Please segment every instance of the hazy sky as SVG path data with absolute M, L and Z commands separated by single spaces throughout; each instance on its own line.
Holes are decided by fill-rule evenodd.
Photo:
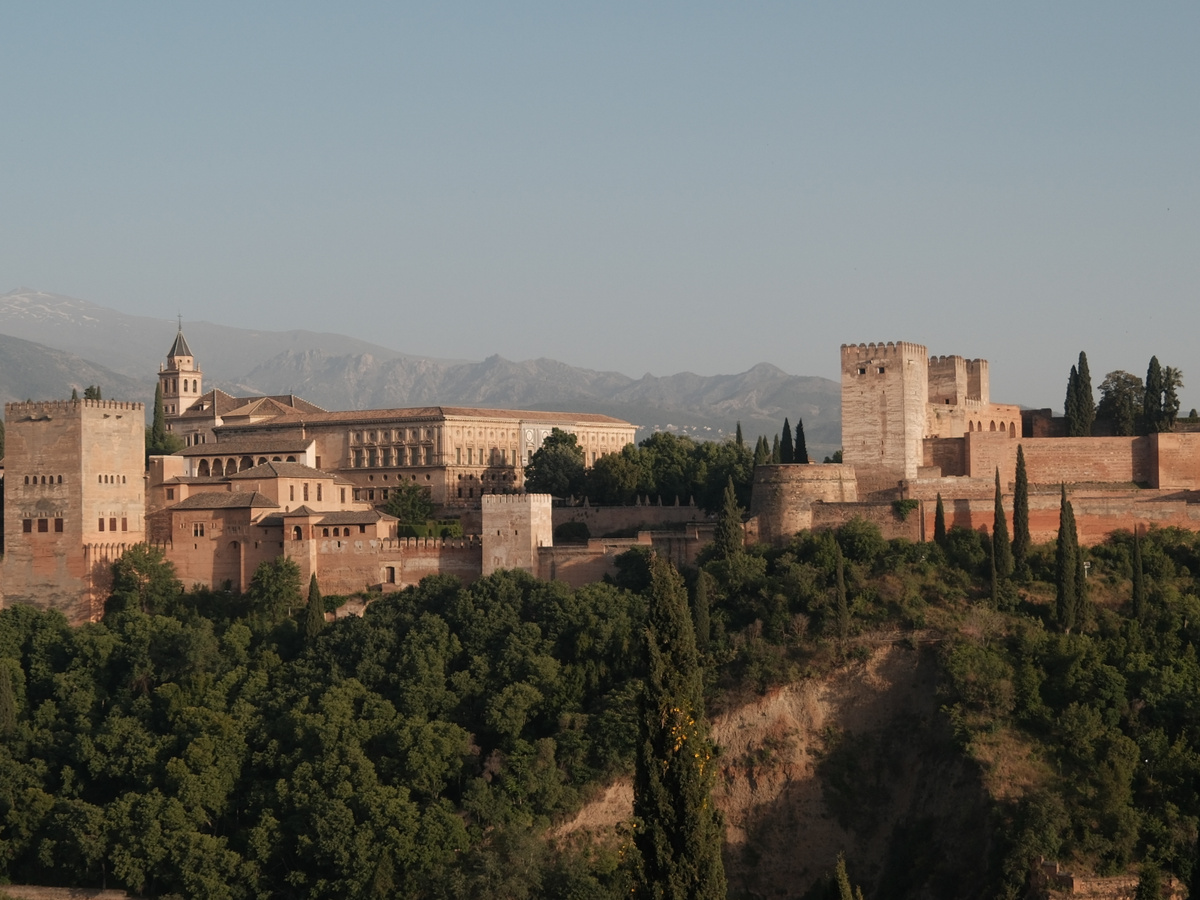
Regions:
M 289 3 L 7 3 L 0 10 L 0 293 L 23 286 L 72 295 L 129 312 L 265 328 L 298 327 L 347 333 L 412 353 L 461 358 L 550 356 L 578 366 L 643 374 L 739 372 L 763 360 L 796 374 L 837 375 L 839 343 L 903 339 L 991 362 L 994 400 L 1061 407 L 1068 368 L 1084 348 L 1096 382 L 1112 368 L 1144 374 L 1151 353 L 1185 371 L 1184 407 L 1200 406 L 1200 3 L 677 3 L 302 4 Z

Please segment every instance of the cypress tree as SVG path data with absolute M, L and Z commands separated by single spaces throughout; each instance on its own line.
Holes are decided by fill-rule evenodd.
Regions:
M 324 605 L 318 584 L 317 576 L 314 571 L 310 579 L 310 585 L 308 594 L 305 627 L 306 636 L 310 640 L 314 639 L 324 628 L 326 623 Z
M 1009 540 L 1008 530 L 1005 512 L 1003 505 L 999 471 L 997 466 L 995 474 L 994 518 L 992 534 L 993 554 L 997 571 L 1000 577 L 1007 578 L 1013 574 L 1014 562 L 1012 550 Z
M 71 401 L 78 401 L 79 397 L 78 392 L 76 388 L 72 388 Z
M 1096 406 L 1086 353 L 1081 351 L 1079 357 L 1076 399 L 1076 406 L 1079 423 L 1079 436 L 1090 436 L 1096 416 Z
M 990 552 L 990 589 L 991 605 L 993 609 L 998 609 L 1000 605 L 999 598 L 999 576 L 997 566 L 997 536 L 993 533 L 989 542 Z
M 945 547 L 947 539 L 945 513 L 943 501 L 940 492 L 937 495 L 934 525 L 934 541 L 940 546 Z
M 1143 560 L 1140 545 L 1140 527 L 1135 525 L 1133 538 L 1132 578 L 1132 598 L 1133 616 L 1141 623 L 1145 622 L 1147 610 L 1147 603 Z
M 744 538 L 742 522 L 742 510 L 738 503 L 731 475 L 724 492 L 722 507 L 719 513 L 713 540 L 713 558 L 718 559 L 727 559 L 744 550 Z
M 1064 406 L 1064 415 L 1067 436 L 1078 436 L 1079 415 L 1078 404 L 1078 369 L 1073 365 L 1070 371 Z
M 717 769 L 703 714 L 701 673 L 683 579 L 666 559 L 656 556 L 650 562 L 650 613 L 646 628 L 648 671 L 641 702 L 640 731 L 635 761 L 634 810 L 636 821 L 634 842 L 641 854 L 635 878 L 635 895 L 664 900 L 717 900 L 727 894 L 721 853 L 724 827 L 710 796 Z
M 795 431 L 794 458 L 795 462 L 806 464 L 810 461 L 806 445 L 806 441 L 802 419 L 798 419 Z
M 1162 403 L 1164 386 L 1162 369 L 1156 356 L 1151 357 L 1144 386 L 1143 419 L 1144 433 L 1154 433 L 1164 430 Z
M 17 707 L 11 674 L 6 660 L 0 658 L 0 739 L 5 739 L 11 736 L 16 730 L 17 718 Z
M 1029 504 L 1027 471 L 1022 446 L 1018 444 L 1014 494 L 1013 533 L 1011 546 L 1014 570 L 1022 579 L 1028 576 L 1028 554 L 1031 544 L 1029 526 Z
M 163 451 L 166 440 L 165 418 L 162 391 L 161 380 L 156 386 L 150 440 L 150 452 Z
M 1078 542 L 1076 528 L 1076 565 L 1075 572 L 1076 576 L 1075 601 L 1076 606 L 1074 618 L 1077 631 L 1082 633 L 1089 619 L 1089 591 L 1087 581 L 1087 563 L 1084 549 Z
M 1149 860 L 1143 863 L 1135 893 L 1135 900 L 1161 900 L 1163 895 L 1161 871 L 1157 863 Z
M 1180 401 L 1178 395 L 1178 389 L 1183 387 L 1182 373 L 1180 369 L 1170 366 L 1163 368 L 1163 398 L 1162 409 L 1163 431 L 1170 431 L 1174 429 L 1180 406 Z
M 785 417 L 780 445 L 780 463 L 790 464 L 794 462 L 794 449 L 792 432 L 789 420 Z
M 754 466 L 766 465 L 770 462 L 770 450 L 765 437 L 760 435 L 755 446 L 753 462 Z
M 779 435 L 777 433 L 773 438 L 771 449 L 771 462 L 775 464 L 781 463 L 781 451 Z
M 702 569 L 697 576 L 693 613 L 696 641 L 698 652 L 703 656 L 708 653 L 710 638 L 710 615 L 708 593 L 708 583 L 710 576 Z
M 739 419 L 736 424 L 735 442 L 737 447 L 740 448 L 744 446 L 742 427 Z
M 1073 512 L 1063 484 L 1061 493 L 1060 510 L 1060 521 L 1056 546 L 1055 569 L 1056 597 L 1056 612 L 1060 628 L 1068 634 L 1075 625 L 1076 597 L 1079 557 Z

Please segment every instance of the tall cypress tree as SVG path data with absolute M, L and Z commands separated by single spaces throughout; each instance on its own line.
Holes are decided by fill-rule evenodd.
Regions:
M 835 557 L 836 565 L 835 576 L 836 594 L 835 623 L 840 650 L 844 653 L 844 645 L 849 635 L 851 623 L 847 589 L 845 584 L 843 555 L 839 544 L 834 538 Z
M 17 708 L 15 692 L 13 687 L 11 674 L 6 660 L 0 658 L 0 739 L 8 738 L 15 732 L 17 723 Z
M 767 443 L 765 436 L 760 435 L 757 441 L 754 453 L 754 466 L 764 465 L 770 463 L 770 449 Z
M 1078 369 L 1073 365 L 1070 371 L 1064 406 L 1064 415 L 1067 436 L 1078 436 L 1079 417 L 1078 402 Z
M 724 827 L 710 796 L 717 769 L 703 714 L 701 673 L 684 583 L 668 560 L 655 556 L 650 563 L 650 611 L 646 631 L 648 670 L 641 704 L 640 731 L 635 761 L 634 814 L 637 821 L 634 842 L 640 852 L 640 864 L 634 879 L 637 896 L 667 900 L 716 900 L 727 895 L 721 852 Z
M 1163 414 L 1162 410 L 1163 400 L 1164 382 L 1162 369 L 1156 355 L 1151 357 L 1144 386 L 1143 412 L 1142 417 L 1144 433 L 1154 433 L 1164 430 Z
M 997 535 L 993 532 L 989 544 L 990 551 L 989 555 L 990 559 L 990 590 L 991 604 L 993 609 L 998 609 L 1000 604 L 999 597 L 999 576 L 997 564 Z
M 1082 633 L 1089 620 L 1089 591 L 1087 581 L 1087 564 L 1084 548 L 1078 541 L 1077 523 L 1072 522 L 1076 529 L 1076 536 L 1075 601 L 1076 605 L 1074 619 L 1077 631 Z
M 806 464 L 810 461 L 806 445 L 806 441 L 802 419 L 798 419 L 795 431 L 794 462 Z
M 940 546 L 945 547 L 947 539 L 945 513 L 942 497 L 939 491 L 937 495 L 935 514 L 933 540 Z
M 693 618 L 698 652 L 703 656 L 708 653 L 710 637 L 710 614 L 708 592 L 708 584 L 710 577 L 704 570 L 700 570 L 696 582 L 695 595 L 693 607 Z
M 1096 416 L 1096 406 L 1086 353 L 1081 351 L 1079 356 L 1078 375 L 1076 385 L 1076 405 L 1079 428 L 1079 436 L 1090 436 Z
M 771 449 L 771 462 L 775 464 L 781 463 L 781 451 L 779 435 L 777 433 L 773 438 Z
M 735 441 L 736 446 L 740 448 L 744 446 L 742 427 L 739 419 L 736 424 Z
M 1013 506 L 1014 506 L 1013 521 L 1012 551 L 1014 570 L 1020 578 L 1028 577 L 1028 554 L 1030 547 L 1028 478 L 1022 445 L 1018 445 Z
M 992 535 L 993 551 L 997 573 L 1004 579 L 1012 576 L 1014 568 L 1014 559 L 1010 543 L 1006 518 L 1003 502 L 999 471 L 997 466 L 995 479 L 994 517 Z
M 780 462 L 789 464 L 794 462 L 794 447 L 792 433 L 790 423 L 786 416 L 783 425 L 780 447 Z
M 152 423 L 150 437 L 150 452 L 161 451 L 164 447 L 166 440 L 165 418 L 162 393 L 161 380 L 156 386 L 155 393 Z
M 306 636 L 310 641 L 319 635 L 326 625 L 324 603 L 319 589 L 317 576 L 315 572 L 311 575 L 307 603 L 305 629 Z
M 1147 603 L 1143 560 L 1140 545 L 1140 527 L 1135 524 L 1133 540 L 1132 577 L 1132 599 L 1133 615 L 1141 624 L 1145 622 L 1147 610 Z
M 742 523 L 742 510 L 738 503 L 731 475 L 724 492 L 722 507 L 719 513 L 713 537 L 713 558 L 718 559 L 726 559 L 744 551 L 744 535 Z
M 1077 581 L 1079 560 L 1078 545 L 1072 506 L 1067 499 L 1064 483 L 1061 491 L 1059 528 L 1056 546 L 1055 569 L 1056 599 L 1056 612 L 1059 627 L 1068 634 L 1075 626 Z

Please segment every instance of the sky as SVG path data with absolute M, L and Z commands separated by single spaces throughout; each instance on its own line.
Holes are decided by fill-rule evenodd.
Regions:
M 1085 350 L 1095 384 L 1114 368 L 1144 375 L 1150 355 L 1184 370 L 1183 410 L 1200 405 L 1200 297 L 1200 3 L 1072 3 L 309 3 L 275 2 L 0 4 L 0 293 L 22 287 L 66 294 L 131 313 L 259 328 L 338 331 L 413 354 L 462 359 L 543 357 L 624 374 L 736 373 L 766 361 L 794 374 L 838 377 L 840 343 L 903 340 L 990 362 L 993 401 L 1061 408 L 1069 368 Z

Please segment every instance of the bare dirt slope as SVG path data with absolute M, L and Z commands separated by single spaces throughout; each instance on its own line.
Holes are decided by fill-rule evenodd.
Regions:
M 853 879 L 875 897 L 973 897 L 981 890 L 988 864 L 989 805 L 975 766 L 957 751 L 937 704 L 935 651 L 886 642 L 862 662 L 854 663 L 825 678 L 796 682 L 739 705 L 714 719 L 713 734 L 722 755 L 715 799 L 727 818 L 726 866 L 731 897 L 799 897 L 833 867 L 838 852 L 846 853 Z M 607 833 L 632 814 L 632 787 L 624 780 L 613 785 L 559 830 L 563 833 L 585 830 Z

